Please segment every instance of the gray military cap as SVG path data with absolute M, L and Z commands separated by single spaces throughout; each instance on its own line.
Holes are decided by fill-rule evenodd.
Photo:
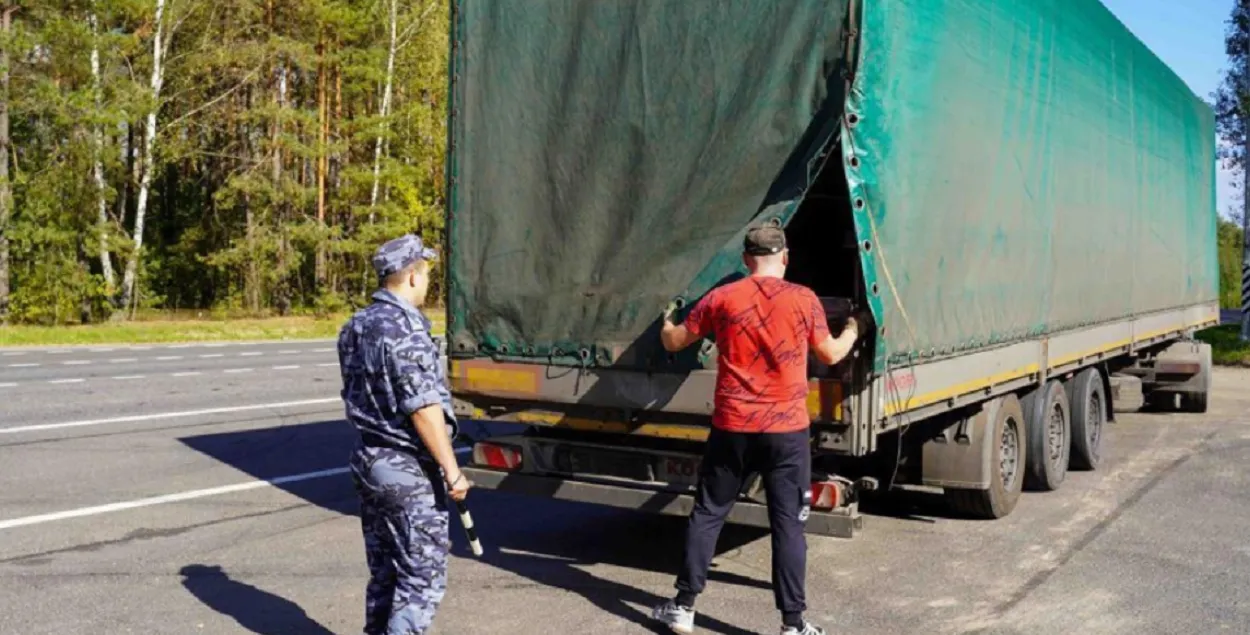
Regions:
M 372 258 L 372 264 L 379 278 L 383 278 L 400 271 L 419 260 L 431 261 L 437 259 L 437 252 L 424 246 L 420 238 L 412 234 L 408 234 L 398 238 L 390 240 L 379 247 Z

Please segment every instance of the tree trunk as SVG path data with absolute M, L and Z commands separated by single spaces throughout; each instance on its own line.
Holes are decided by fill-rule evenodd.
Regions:
M 370 223 L 374 223 L 374 212 L 378 199 L 380 183 L 380 164 L 382 159 L 384 134 L 387 129 L 391 105 L 393 85 L 394 67 L 397 45 L 398 0 L 389 0 L 389 43 L 383 97 L 381 107 L 381 119 L 379 133 L 376 138 L 374 157 L 373 174 L 369 218 Z
M 326 41 L 323 30 L 318 43 L 318 100 L 319 112 L 318 151 L 316 172 L 317 184 L 317 218 L 318 230 L 324 230 L 326 217 L 326 182 L 328 163 L 327 148 L 328 126 L 328 104 L 327 67 L 325 60 Z M 326 278 L 326 251 L 323 237 L 319 237 L 316 250 L 315 270 L 316 288 L 319 292 L 323 288 Z
M 12 197 L 9 172 L 10 140 L 9 109 L 10 91 L 10 57 L 9 52 L 12 21 L 12 13 L 17 9 L 6 2 L 0 21 L 0 37 L 4 38 L 0 50 L 0 322 L 7 323 L 9 319 L 10 307 L 10 249 L 9 234 L 12 211 Z
M 99 257 L 107 291 L 110 297 L 115 293 L 116 280 L 109 249 L 109 223 L 107 211 L 106 191 L 103 167 L 103 132 L 98 121 L 93 127 L 93 175 L 97 191 L 97 223 L 99 235 Z M 91 66 L 96 115 L 100 116 L 102 109 L 102 93 L 98 37 L 98 24 L 93 2 L 89 21 L 92 33 Z
M 134 292 L 138 261 L 141 254 L 145 217 L 154 163 L 154 144 L 156 133 L 157 114 L 163 79 L 162 56 L 164 49 L 162 41 L 163 37 L 163 19 L 165 0 L 156 0 L 155 33 L 153 47 L 153 67 L 151 79 L 151 89 L 154 102 L 147 116 L 141 161 L 142 165 L 134 227 L 132 234 L 133 250 L 128 260 L 123 280 L 121 297 L 118 304 L 123 307 L 131 305 Z
M 122 164 L 122 185 L 118 191 L 118 196 L 115 208 L 115 217 L 118 223 L 124 226 L 127 215 L 131 188 L 135 179 L 136 170 L 133 158 L 133 128 L 129 121 L 124 121 L 119 124 L 118 138 L 121 149 L 120 157 Z

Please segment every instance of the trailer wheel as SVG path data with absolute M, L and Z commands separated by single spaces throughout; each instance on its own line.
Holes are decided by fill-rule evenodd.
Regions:
M 989 489 L 981 490 L 948 488 L 944 491 L 948 504 L 956 512 L 979 519 L 997 519 L 1007 516 L 1014 509 L 1023 487 L 1026 451 L 1028 442 L 1024 414 L 1018 398 L 1014 395 L 1004 397 L 994 416 L 990 432 L 993 449 L 991 457 L 991 475 Z
M 1071 449 L 1070 460 L 1072 469 L 1085 470 L 1096 470 L 1101 460 L 1101 445 L 1103 433 L 1107 419 L 1104 385 L 1099 372 L 1096 368 L 1088 368 L 1080 373 L 1068 383 L 1068 394 L 1071 404 Z
M 1061 382 L 1052 380 L 1041 387 L 1029 392 L 1021 401 L 1028 432 L 1027 455 L 1024 486 L 1031 491 L 1056 491 L 1065 479 L 1070 460 L 1071 444 L 1071 431 L 1069 399 Z

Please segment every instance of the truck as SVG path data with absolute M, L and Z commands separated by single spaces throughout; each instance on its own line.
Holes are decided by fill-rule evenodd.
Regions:
M 853 354 L 831 368 L 809 361 L 813 481 L 808 533 L 848 537 L 863 529 L 861 501 L 907 488 L 931 491 L 960 516 L 995 520 L 1011 513 L 1025 491 L 1057 491 L 1070 470 L 1097 470 L 1107 454 L 1106 427 L 1125 398 L 1156 410 L 1206 411 L 1212 352 L 1194 333 L 1218 322 L 1214 116 L 1204 102 L 1097 0 L 632 0 L 452 0 L 446 234 L 447 349 L 454 410 L 460 419 L 511 424 L 504 433 L 476 439 L 466 472 L 479 488 L 673 515 L 689 514 L 711 418 L 717 354 L 711 339 L 675 356 L 663 350 L 658 333 L 663 308 L 674 302 L 684 313 L 712 288 L 743 275 L 741 244 L 748 227 L 768 224 L 786 229 L 791 256 L 786 278 L 815 290 L 837 335 L 851 315 L 863 316 Z M 746 480 L 729 522 L 767 527 L 766 499 L 757 474 Z

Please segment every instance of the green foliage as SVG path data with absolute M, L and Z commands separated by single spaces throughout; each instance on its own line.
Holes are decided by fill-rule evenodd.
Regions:
M 442 245 L 449 4 L 444 0 L 399 2 L 390 113 L 381 116 L 390 40 L 390 0 L 163 0 L 163 84 L 158 95 L 152 89 L 157 0 L 43 0 L 21 3 L 7 45 L 12 60 L 10 105 L 14 207 L 11 228 L 12 321 L 39 324 L 95 322 L 145 309 L 257 315 L 338 314 L 366 301 L 375 283 L 367 261 L 378 243 L 402 233 L 416 232 L 433 245 Z M 155 107 L 157 124 L 135 299 L 130 307 L 116 307 L 138 214 L 146 117 Z M 382 138 L 377 202 L 373 204 L 375 147 Z M 114 279 L 108 284 L 100 248 L 103 240 Z M 93 177 L 97 161 L 104 178 L 102 191 Z M 92 70 L 92 49 L 98 50 L 99 78 Z M 106 212 L 103 224 L 98 217 L 101 196 Z
M 1212 359 L 1215 364 L 1220 365 L 1250 367 L 1250 344 L 1241 340 L 1239 325 L 1223 325 L 1199 332 L 1196 336 L 1199 340 L 1209 343 L 1212 347 Z
M 1218 226 L 1218 254 L 1220 273 L 1220 299 L 1221 307 L 1227 309 L 1241 309 L 1241 292 L 1240 287 L 1243 252 L 1243 229 L 1241 224 L 1232 220 L 1220 219 Z
M 1247 123 L 1250 119 L 1250 0 L 1236 0 L 1226 25 L 1225 46 L 1230 63 L 1215 94 L 1215 109 L 1219 134 L 1226 145 L 1223 155 L 1234 168 L 1244 169 L 1248 157 L 1244 157 Z

